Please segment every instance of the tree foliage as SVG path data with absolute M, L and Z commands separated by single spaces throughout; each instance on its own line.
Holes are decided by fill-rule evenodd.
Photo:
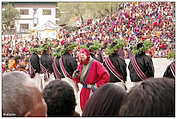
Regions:
M 5 5 L 3 10 L 2 11 L 2 28 L 3 32 L 10 33 L 15 24 L 15 20 L 19 18 L 20 16 L 20 14 L 18 10 L 14 8 L 11 4 L 6 4 L 8 5 Z
M 95 18 L 102 17 L 108 15 L 110 15 L 116 12 L 119 7 L 120 2 L 71 2 L 66 2 L 64 3 L 58 3 L 57 8 L 58 13 L 57 15 L 60 19 L 60 23 L 58 24 L 72 24 L 77 20 L 75 19 L 80 19 L 82 22 L 87 19 L 90 18 Z

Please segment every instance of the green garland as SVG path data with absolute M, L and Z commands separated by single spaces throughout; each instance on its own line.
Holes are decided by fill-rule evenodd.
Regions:
M 84 48 L 88 49 L 87 45 L 80 45 L 79 49 L 80 48 Z
M 168 59 L 175 59 L 175 51 L 173 50 L 169 52 L 166 57 Z
M 30 48 L 30 52 L 32 53 L 36 53 L 36 55 L 39 51 L 39 48 Z
M 141 52 L 144 52 L 151 48 L 153 45 L 151 41 L 147 40 L 143 42 L 143 47 L 142 47 L 138 49 L 136 45 L 133 47 L 132 52 L 132 53 L 136 55 L 137 54 Z
M 69 45 L 65 48 L 64 46 L 61 46 L 54 49 L 54 51 L 52 55 L 57 57 L 61 57 L 63 55 L 67 52 L 74 49 L 77 45 L 76 43 L 73 43 Z
M 125 45 L 125 41 L 121 39 L 114 39 L 114 42 L 118 43 L 116 45 L 112 47 L 112 45 L 109 45 L 106 49 L 105 51 L 106 55 L 110 55 L 116 52 L 118 52 L 116 51 L 120 48 L 123 48 Z
M 101 43 L 100 42 L 96 40 L 96 41 L 93 42 L 93 45 L 92 45 L 87 49 L 96 51 L 99 50 L 101 47 Z

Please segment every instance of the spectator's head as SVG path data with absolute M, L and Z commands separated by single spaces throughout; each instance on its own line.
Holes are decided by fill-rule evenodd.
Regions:
M 126 90 L 125 90 L 121 87 L 112 83 L 107 83 L 109 84 L 106 84 L 95 91 L 87 103 L 85 108 L 84 109 L 82 116 L 86 117 L 91 116 L 117 116 L 117 111 L 119 111 L 123 98 L 126 94 Z
M 126 97 L 122 104 L 119 114 L 121 116 L 158 116 L 156 117 L 163 116 L 175 116 L 175 81 L 173 80 L 167 79 L 165 78 L 157 79 L 151 78 L 153 79 L 143 81 L 138 85 L 132 88 L 131 90 Z
M 47 85 L 43 91 L 43 95 L 48 107 L 48 111 L 47 113 L 49 117 L 66 117 L 73 116 L 73 115 L 75 112 L 76 101 L 73 88 L 66 82 L 61 80 L 55 80 L 53 81 L 52 81 Z
M 88 63 L 90 59 L 90 53 L 88 49 L 84 48 L 82 48 L 79 53 L 79 60 L 81 64 L 88 64 Z
M 23 117 L 29 116 L 30 117 L 36 117 L 40 116 L 42 117 L 47 116 L 47 107 L 45 102 L 42 96 L 42 94 L 35 85 L 35 83 L 30 79 L 28 75 L 22 72 L 14 71 L 16 72 L 12 72 L 4 73 L 2 77 L 2 116 L 6 116 Z

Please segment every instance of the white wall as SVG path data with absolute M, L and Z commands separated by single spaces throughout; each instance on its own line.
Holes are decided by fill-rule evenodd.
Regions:
M 20 32 L 20 24 L 29 24 L 29 29 L 32 29 L 33 27 L 33 21 L 31 20 L 20 20 L 16 21 L 16 26 L 17 32 Z
M 56 9 L 54 8 L 38 8 L 37 14 L 38 16 L 38 21 L 39 25 L 43 24 L 47 21 L 49 20 L 55 23 L 56 23 L 55 20 L 56 13 Z M 43 14 L 43 9 L 51 9 L 51 15 L 43 15 L 42 12 Z
M 28 9 L 29 10 L 29 14 L 27 15 L 20 15 L 20 18 L 23 18 L 21 19 L 26 18 L 33 18 L 33 8 L 15 8 L 19 10 L 22 9 Z
M 56 19 L 55 21 L 56 15 L 56 8 L 37 8 L 37 11 L 35 16 L 33 15 L 34 13 L 33 8 L 29 8 L 19 7 L 20 8 L 15 8 L 19 10 L 22 9 L 29 9 L 29 15 L 20 15 L 20 20 L 16 20 L 16 26 L 17 32 L 20 32 L 20 24 L 29 24 L 29 29 L 32 29 L 34 25 L 34 19 L 33 19 L 34 17 L 38 18 L 38 24 L 36 25 L 41 25 L 45 23 L 45 22 L 49 20 L 55 23 L 56 23 Z M 42 12 L 43 14 L 43 9 L 51 9 L 51 15 L 43 15 Z

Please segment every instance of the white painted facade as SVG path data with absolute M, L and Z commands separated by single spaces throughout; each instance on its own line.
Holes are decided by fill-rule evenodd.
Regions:
M 16 20 L 16 23 L 15 24 L 17 33 L 24 34 L 22 33 L 27 33 L 34 28 L 35 25 L 41 25 L 48 21 L 49 20 L 53 22 L 54 23 L 56 23 L 56 7 L 55 5 L 51 5 L 41 4 L 39 3 L 37 6 L 35 3 L 33 7 L 33 4 L 27 5 L 26 6 L 24 2 L 23 5 L 18 6 L 17 4 L 15 7 L 15 8 L 19 10 L 19 11 L 24 9 L 28 10 L 28 15 L 20 15 L 20 19 Z M 47 10 L 51 10 L 51 14 L 49 15 L 43 15 L 43 11 L 44 9 Z M 21 26 L 21 24 L 28 24 L 28 29 L 23 29 L 19 26 Z M 26 4 L 28 4 L 27 2 Z

